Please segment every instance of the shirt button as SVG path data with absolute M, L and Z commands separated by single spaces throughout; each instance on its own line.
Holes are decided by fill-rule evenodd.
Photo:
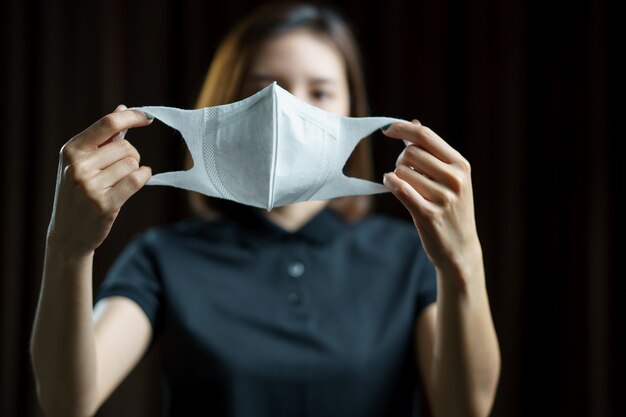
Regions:
M 305 269 L 304 265 L 300 262 L 295 262 L 288 265 L 287 271 L 290 276 L 295 278 L 303 275 L 305 271 Z
M 298 293 L 294 292 L 291 293 L 287 295 L 287 301 L 291 304 L 296 304 L 300 302 L 300 296 Z

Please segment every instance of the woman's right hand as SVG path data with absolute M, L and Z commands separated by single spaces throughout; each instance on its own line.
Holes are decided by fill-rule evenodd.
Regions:
M 105 116 L 66 143 L 60 152 L 53 211 L 48 231 L 48 245 L 54 245 L 56 250 L 73 257 L 90 255 L 106 238 L 123 204 L 136 192 L 144 186 L 151 176 L 151 169 L 146 166 L 139 166 L 140 156 L 136 148 L 117 134 L 131 128 L 149 125 L 154 120 L 140 110 L 129 110 L 121 104 L 114 112 Z

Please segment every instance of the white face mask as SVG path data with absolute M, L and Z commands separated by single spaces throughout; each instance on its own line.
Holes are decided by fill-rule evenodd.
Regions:
M 346 161 L 360 140 L 374 131 L 388 124 L 403 120 L 384 117 L 349 118 L 324 111 L 295 97 L 274 82 L 250 97 L 230 104 L 193 110 L 149 106 L 136 108 L 150 114 L 181 133 L 187 145 L 194 163 L 190 170 L 156 174 L 149 180 L 148 185 L 168 185 L 269 210 L 276 207 L 307 200 L 324 200 L 343 196 L 381 193 L 389 191 L 382 184 L 345 176 L 342 171 Z

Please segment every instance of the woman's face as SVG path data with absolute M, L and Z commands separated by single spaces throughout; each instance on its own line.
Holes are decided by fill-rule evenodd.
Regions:
M 350 101 L 349 90 L 345 67 L 341 54 L 330 41 L 309 31 L 300 29 L 285 33 L 269 40 L 262 45 L 251 65 L 249 73 L 243 84 L 243 97 L 247 97 L 265 87 L 274 81 L 295 96 L 308 103 L 330 112 L 349 117 L 350 109 Z

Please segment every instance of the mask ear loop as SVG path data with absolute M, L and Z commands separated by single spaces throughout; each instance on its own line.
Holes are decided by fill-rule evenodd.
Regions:
M 204 116 L 205 109 L 187 110 L 171 107 L 159 106 L 144 106 L 136 109 L 149 113 L 161 122 L 180 132 L 191 154 L 193 162 L 193 167 L 189 170 L 185 170 L 165 172 L 153 175 L 147 183 L 147 185 L 157 185 L 170 186 L 206 194 L 206 186 L 202 185 L 198 174 L 205 175 L 202 171 L 197 169 L 198 165 L 196 159 L 202 157 L 202 129 L 205 123 Z M 199 138 L 195 141 L 189 138 Z
M 403 122 L 404 120 L 395 118 L 385 117 L 341 117 L 340 123 L 339 142 L 339 157 L 345 162 L 354 150 L 354 149 L 361 140 L 375 131 L 389 124 L 397 122 Z
M 335 168 L 332 172 L 336 172 L 310 199 L 328 199 L 351 195 L 365 195 L 389 192 L 389 190 L 382 184 L 354 177 L 349 177 L 342 173 L 342 169 L 354 149 L 361 140 L 373 132 L 388 124 L 404 120 L 394 118 L 384 117 L 365 117 L 361 118 L 345 117 L 340 117 L 340 130 L 337 143 L 338 147 L 335 162 Z

